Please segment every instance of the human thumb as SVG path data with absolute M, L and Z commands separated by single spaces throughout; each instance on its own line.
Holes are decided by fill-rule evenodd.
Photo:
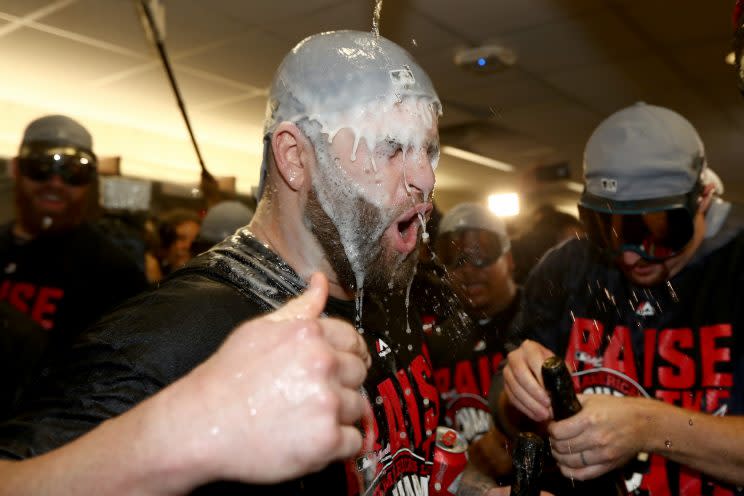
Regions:
M 302 294 L 288 302 L 282 307 L 268 316 L 270 320 L 277 321 L 295 319 L 311 319 L 319 317 L 324 310 L 328 296 L 328 281 L 326 276 L 320 272 L 316 272 L 311 277 L 310 282 L 306 290 Z

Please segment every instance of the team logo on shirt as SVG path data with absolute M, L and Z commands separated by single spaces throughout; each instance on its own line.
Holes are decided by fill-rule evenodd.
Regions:
M 645 317 L 654 316 L 656 312 L 654 308 L 650 302 L 646 301 L 642 302 L 637 306 L 635 311 L 636 315 Z
M 378 354 L 378 356 L 383 357 L 387 356 L 391 351 L 391 350 L 388 344 L 383 341 L 383 340 L 378 338 L 376 341 L 376 350 Z

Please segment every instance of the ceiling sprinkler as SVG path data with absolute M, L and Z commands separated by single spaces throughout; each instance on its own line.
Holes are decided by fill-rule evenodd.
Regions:
M 513 50 L 500 45 L 491 44 L 462 49 L 457 51 L 454 57 L 454 64 L 460 67 L 478 72 L 494 72 L 514 65 L 517 60 L 517 56 Z

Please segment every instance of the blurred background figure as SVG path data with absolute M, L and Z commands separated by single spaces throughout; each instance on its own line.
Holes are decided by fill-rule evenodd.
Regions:
M 17 157 L 12 160 L 15 200 L 15 219 L 0 228 L 0 300 L 4 325 L 0 330 L 4 333 L 0 361 L 0 373 L 6 378 L 4 390 L 0 391 L 0 415 L 4 415 L 17 404 L 24 389 L 34 382 L 40 367 L 48 360 L 62 358 L 71 341 L 102 314 L 121 301 L 145 288 L 146 283 L 142 272 L 134 261 L 85 220 L 91 193 L 97 180 L 97 159 L 92 148 L 92 138 L 83 126 L 67 116 L 49 115 L 31 122 L 25 130 Z
M 576 217 L 561 211 L 550 205 L 543 205 L 533 213 L 530 227 L 513 242 L 514 280 L 521 285 L 526 279 L 529 272 L 549 249 L 570 239 L 584 236 L 585 232 L 581 221 Z
M 435 381 L 443 399 L 442 409 L 445 424 L 459 430 L 471 444 L 470 461 L 482 472 L 496 478 L 507 474 L 511 468 L 511 461 L 505 448 L 505 438 L 494 430 L 487 399 L 493 373 L 497 370 L 504 356 L 504 339 L 506 331 L 518 308 L 520 291 L 513 279 L 514 265 L 505 224 L 486 207 L 475 203 L 462 203 L 453 208 L 442 217 L 435 246 L 436 255 L 451 280 L 451 286 L 461 303 L 460 311 L 451 313 L 447 319 L 428 333 L 428 342 L 431 349 L 432 361 L 436 364 Z
M 185 265 L 192 257 L 191 245 L 196 239 L 200 231 L 201 219 L 197 212 L 187 209 L 177 208 L 168 211 L 159 216 L 157 232 L 158 236 L 157 256 L 159 263 L 160 274 L 161 278 L 166 276 Z M 150 282 L 154 282 L 151 277 Z
M 254 211 L 238 201 L 231 200 L 217 203 L 208 210 L 202 222 L 198 236 L 191 246 L 192 257 L 207 250 L 227 237 L 232 235 L 239 229 L 247 225 L 253 217 Z
M 453 287 L 469 315 L 479 322 L 487 322 L 508 309 L 514 306 L 518 292 L 517 286 L 513 279 L 514 265 L 511 249 L 511 245 L 504 222 L 485 207 L 474 203 L 464 203 L 455 207 L 444 216 L 439 228 L 439 235 L 436 245 L 436 251 L 440 261 L 446 267 L 451 278 Z

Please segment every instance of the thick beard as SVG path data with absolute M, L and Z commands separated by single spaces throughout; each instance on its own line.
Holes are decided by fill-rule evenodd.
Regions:
M 52 214 L 40 211 L 35 207 L 32 195 L 16 181 L 14 191 L 16 210 L 18 221 L 25 231 L 35 237 L 40 235 L 57 233 L 67 231 L 80 225 L 85 217 L 86 201 L 75 202 L 69 201 L 68 208 L 61 212 Z M 64 195 L 63 191 L 58 193 Z
M 418 257 L 416 249 L 407 255 L 395 253 L 385 249 L 380 238 L 370 239 L 369 232 L 361 229 L 356 232 L 354 242 L 363 271 L 363 286 L 365 290 L 374 293 L 380 293 L 405 290 L 413 278 Z M 305 222 L 321 245 L 331 266 L 339 279 L 339 283 L 347 289 L 353 291 L 357 289 L 357 277 L 349 261 L 336 225 L 322 207 L 314 187 L 308 195 L 305 211 Z M 346 205 L 347 211 L 355 212 L 359 226 L 375 226 L 381 224 L 382 216 L 378 208 L 363 198 L 356 197 L 353 205 Z

